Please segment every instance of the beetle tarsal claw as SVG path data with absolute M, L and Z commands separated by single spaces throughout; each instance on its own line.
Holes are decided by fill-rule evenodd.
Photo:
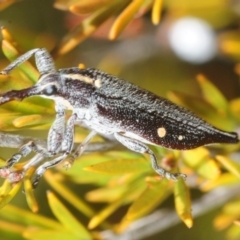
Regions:
M 173 174 L 176 180 L 175 180 L 176 182 L 179 178 L 183 178 L 181 179 L 186 180 L 187 176 L 188 175 L 180 173 L 177 173 Z
M 37 175 L 37 176 L 34 177 L 32 181 L 32 186 L 34 190 L 37 186 L 38 186 L 40 178 L 41 177 Z
M 179 178 L 183 178 L 183 180 L 186 180 L 187 176 L 186 174 L 179 173 L 175 173 L 165 172 L 165 176 L 167 179 L 175 181 L 175 182 L 179 180 Z

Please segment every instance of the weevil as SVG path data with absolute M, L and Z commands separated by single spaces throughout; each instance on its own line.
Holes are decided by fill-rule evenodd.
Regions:
M 136 152 L 149 155 L 153 169 L 161 176 L 175 181 L 180 177 L 186 178 L 186 175 L 181 173 L 171 173 L 159 166 L 155 154 L 147 145 L 156 145 L 171 149 L 186 150 L 213 143 L 236 143 L 239 141 L 237 133 L 233 132 L 227 132 L 214 127 L 200 118 L 190 111 L 139 87 L 102 71 L 93 68 L 81 69 L 76 67 L 56 70 L 53 60 L 47 50 L 43 48 L 38 48 L 29 51 L 22 55 L 1 71 L 1 74 L 8 74 L 19 65 L 35 55 L 36 66 L 40 74 L 38 82 L 33 86 L 29 88 L 20 90 L 13 90 L 3 94 L 0 97 L 0 105 L 16 99 L 20 101 L 25 98 L 37 95 L 54 100 L 55 102 L 56 118 L 51 127 L 48 134 L 47 145 L 47 149 L 40 149 L 32 142 L 25 145 L 15 154 L 9 160 L 5 169 L 9 169 L 24 156 L 33 151 L 39 153 L 45 157 L 53 158 L 39 166 L 36 171 L 36 176 L 32 183 L 36 186 L 40 178 L 48 168 L 52 167 L 64 160 L 70 155 L 73 149 L 74 137 L 74 125 L 83 125 L 91 130 L 85 141 L 80 144 L 76 151 L 72 154 L 73 160 L 81 155 L 87 145 L 97 133 L 109 139 L 115 139 L 129 149 Z M 66 123 L 65 114 L 65 110 L 71 110 L 72 114 Z

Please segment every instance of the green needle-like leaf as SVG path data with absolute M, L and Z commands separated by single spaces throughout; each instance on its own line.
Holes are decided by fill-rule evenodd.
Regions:
M 190 193 L 188 188 L 186 185 L 185 181 L 181 178 L 174 184 L 174 193 L 175 207 L 177 212 L 179 216 L 186 225 L 187 227 L 191 228 L 193 224 L 193 222 L 191 210 L 191 204 Z
M 234 175 L 231 173 L 227 172 L 222 174 L 216 179 L 210 180 L 201 185 L 200 188 L 203 191 L 209 191 L 214 189 L 218 187 L 231 186 L 239 184 L 239 178 Z
M 87 14 L 96 11 L 100 8 L 103 7 L 112 2 L 112 0 L 100 0 L 102 1 L 96 0 L 82 0 L 75 3 L 74 3 L 69 7 L 70 11 L 71 11 L 76 14 Z
M 89 238 L 85 238 L 83 235 L 83 238 L 78 238 L 80 237 L 76 236 L 70 232 L 64 231 L 64 229 L 59 231 L 47 230 L 29 229 L 31 230 L 24 231 L 24 237 L 31 240 L 42 240 L 46 239 L 57 240 L 64 240 L 68 239 L 70 240 L 91 239 Z
M 66 54 L 68 52 L 81 42 L 91 35 L 97 30 L 99 26 L 117 11 L 122 8 L 123 5 L 125 5 L 125 1 L 121 0 L 115 0 L 110 3 L 110 4 L 100 8 L 88 17 L 83 20 L 80 25 L 76 27 L 73 31 L 69 32 L 63 39 L 62 43 L 54 50 L 53 55 L 57 56 Z
M 163 179 L 158 182 L 153 183 L 153 182 L 149 183 L 146 189 L 133 203 L 130 207 L 125 217 L 126 220 L 131 221 L 135 220 L 149 213 L 158 205 L 169 196 L 170 190 L 169 186 L 169 182 L 167 179 Z
M 2 49 L 5 55 L 11 62 L 13 61 L 21 55 L 19 50 L 16 49 L 11 43 L 6 40 L 3 40 L 2 43 Z M 19 67 L 29 78 L 34 84 L 37 81 L 39 74 L 35 68 L 28 62 L 23 62 Z
M 202 91 L 204 98 L 205 99 L 215 107 L 219 112 L 223 114 L 227 114 L 229 109 L 228 103 L 226 99 L 223 95 L 207 78 L 202 75 L 198 75 L 197 79 Z
M 62 183 L 57 180 L 59 179 L 54 179 L 54 175 L 51 171 L 47 171 L 44 175 L 44 177 L 53 188 L 64 198 L 76 208 L 81 212 L 85 214 L 86 216 L 91 217 L 94 215 L 94 212 L 87 203 L 84 202 L 81 198 L 77 196 L 71 191 Z
M 183 152 L 182 154 L 183 154 L 184 163 L 188 166 L 190 167 L 198 173 L 198 174 L 206 179 L 214 179 L 218 178 L 221 172 L 219 167 L 215 160 L 210 157 L 210 153 L 209 152 L 206 148 L 202 147 L 196 149 Z
M 19 182 L 15 184 L 9 192 L 3 193 L 1 194 L 0 199 L 0 209 L 7 205 L 17 193 L 19 190 L 21 186 L 22 182 Z
M 84 168 L 85 170 L 95 172 L 113 175 L 118 175 L 135 172 L 139 172 L 150 171 L 151 169 L 149 162 L 142 158 L 138 159 L 121 159 L 108 161 L 99 163 L 94 165 L 88 166 Z
M 25 225 L 31 225 L 36 226 L 41 228 L 54 229 L 58 231 L 63 229 L 61 228 L 63 228 L 61 224 L 56 221 L 53 220 L 44 216 L 42 216 L 39 214 L 35 214 L 29 211 L 24 210 L 15 206 L 8 204 L 0 211 L 0 216 L 3 218 L 13 222 L 13 221 L 18 222 Z
M 217 156 L 216 157 L 216 158 L 228 171 L 232 173 L 237 177 L 240 179 L 240 166 L 237 162 L 236 164 L 233 160 L 231 160 L 224 156 L 219 155 Z
M 65 228 L 74 234 L 75 236 L 80 238 L 81 239 L 92 239 L 92 237 L 89 231 L 72 215 L 69 211 L 60 201 L 53 193 L 49 191 L 47 194 L 49 204 L 53 213 L 59 221 L 63 224 Z

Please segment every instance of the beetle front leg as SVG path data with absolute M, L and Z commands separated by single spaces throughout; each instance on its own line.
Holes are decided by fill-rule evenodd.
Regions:
M 24 174 L 29 168 L 34 166 L 35 167 L 45 158 L 50 156 L 49 153 L 46 148 L 43 147 L 36 144 L 32 141 L 31 141 L 21 147 L 18 153 L 14 154 L 7 162 L 6 166 L 0 168 L 0 175 L 2 178 L 6 178 L 12 183 L 18 182 L 23 178 Z M 26 163 L 21 171 L 15 169 L 11 169 L 11 167 L 15 165 L 22 157 L 25 157 L 32 152 L 38 153 Z
M 186 178 L 186 175 L 181 173 L 171 173 L 167 171 L 158 165 L 157 159 L 154 153 L 149 147 L 142 143 L 134 139 L 129 138 L 122 135 L 118 133 L 115 133 L 114 135 L 118 141 L 128 148 L 129 149 L 136 152 L 144 154 L 145 153 L 149 154 L 151 161 L 152 166 L 153 168 L 160 176 L 165 177 L 168 179 L 173 179 L 171 180 L 177 181 L 179 177 Z
M 45 172 L 48 169 L 58 164 L 66 158 L 72 150 L 74 143 L 74 126 L 77 118 L 77 114 L 73 114 L 69 119 L 67 123 L 66 129 L 64 133 L 60 136 L 63 137 L 62 141 L 59 141 L 58 144 L 56 142 L 55 148 L 56 146 L 58 150 L 61 145 L 61 152 L 62 154 L 58 157 L 57 157 L 50 161 L 46 162 L 40 166 L 38 168 L 36 171 L 36 175 L 34 179 L 33 180 L 33 187 L 36 187 L 39 181 L 39 180 Z M 55 131 L 57 130 L 59 126 L 59 122 L 56 122 L 56 123 L 57 128 L 55 130 L 54 126 L 52 129 L 52 133 L 55 132 L 59 134 L 59 131 Z M 59 146 L 60 142 L 62 144 Z M 49 138 L 52 139 L 52 137 Z
M 6 168 L 8 168 L 12 167 L 15 163 L 19 162 L 22 157 L 26 157 L 29 153 L 34 152 L 38 153 L 44 156 L 45 157 L 49 157 L 50 155 L 48 151 L 44 148 L 40 146 L 39 146 L 32 141 L 29 142 L 21 147 L 18 153 L 14 154 L 11 158 L 7 160 L 7 164 Z
M 55 106 L 56 112 L 56 118 L 53 123 L 49 131 L 48 135 L 47 144 L 47 149 L 49 154 L 49 158 L 59 153 L 62 149 L 63 142 L 67 142 L 65 140 L 65 136 L 68 136 L 69 126 L 67 126 L 65 134 L 65 109 L 62 105 L 57 102 L 56 102 Z M 64 154 L 60 156 L 39 166 L 36 171 L 36 176 L 33 181 L 33 186 L 36 187 L 38 183 L 40 178 L 48 168 L 49 168 L 56 165 L 64 159 L 68 155 Z M 70 139 L 70 143 L 74 141 Z M 72 136 L 73 139 L 73 132 L 70 137 Z
M 19 162 L 22 157 L 26 157 L 29 153 L 34 152 L 42 154 L 45 157 L 51 157 L 57 154 L 61 148 L 62 140 L 64 136 L 65 122 L 65 111 L 63 107 L 59 104 L 56 104 L 55 108 L 57 113 L 56 118 L 53 124 L 50 129 L 48 136 L 47 149 L 44 148 L 39 146 L 32 141 L 29 142 L 21 147 L 18 153 L 14 154 L 7 162 L 7 166 L 3 169 L 8 169 L 12 167 L 15 163 Z
M 47 147 L 49 152 L 52 156 L 57 154 L 61 149 L 62 142 L 64 138 L 65 130 L 65 110 L 63 106 L 56 102 L 55 108 L 56 110 L 56 118 L 50 129 L 48 134 Z
M 19 152 L 13 155 L 7 162 L 7 166 L 2 168 L 5 169 L 9 169 L 23 157 L 27 156 L 30 152 L 36 152 L 41 154 L 42 156 L 47 157 L 51 157 L 55 155 L 60 151 L 63 138 L 64 138 L 65 120 L 65 110 L 61 105 L 56 103 L 56 118 L 50 129 L 48 136 L 47 147 L 47 149 L 38 146 L 32 141 L 24 145 L 20 148 Z M 55 160 L 50 161 L 51 162 Z M 27 168 L 24 169 L 27 170 Z

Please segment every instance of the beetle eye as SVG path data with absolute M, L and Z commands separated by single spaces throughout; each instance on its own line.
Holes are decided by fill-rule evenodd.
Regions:
M 43 94 L 49 96 L 54 95 L 57 91 L 57 89 L 55 85 L 48 85 L 47 87 L 43 89 Z

